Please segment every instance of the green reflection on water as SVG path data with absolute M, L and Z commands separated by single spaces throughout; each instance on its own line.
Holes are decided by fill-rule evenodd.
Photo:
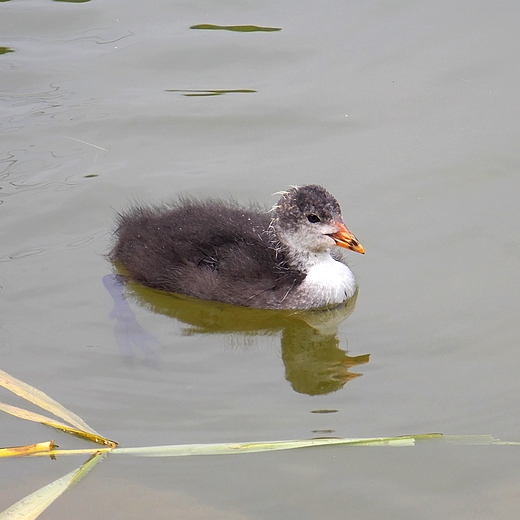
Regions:
M 349 356 L 347 351 L 340 348 L 340 341 L 338 337 L 338 326 L 354 311 L 357 293 L 347 302 L 327 308 L 304 310 L 278 310 L 241 307 L 217 302 L 200 300 L 181 295 L 153 290 L 129 281 L 126 285 L 127 294 L 131 296 L 142 306 L 154 312 L 175 318 L 187 326 L 182 331 L 184 335 L 227 334 L 235 336 L 238 346 L 240 337 L 275 335 L 280 337 L 281 356 L 285 370 L 285 377 L 295 392 L 310 395 L 322 395 L 338 391 L 349 381 L 362 374 L 350 371 L 354 367 L 368 363 L 370 359 L 369 354 Z M 118 344 L 132 341 L 132 333 L 129 327 L 130 322 L 126 307 L 121 308 L 120 302 L 111 315 L 121 320 L 115 334 L 119 333 Z M 130 331 L 130 336 L 124 336 Z M 116 294 L 116 299 L 121 300 Z
M 200 96 L 216 96 L 225 94 L 236 93 L 255 93 L 258 91 L 251 89 L 238 89 L 216 90 L 209 90 L 199 89 L 201 90 L 191 89 L 186 90 L 184 89 L 167 89 L 166 92 L 174 92 L 181 93 L 185 96 L 191 97 Z
M 190 29 L 209 30 L 224 30 L 238 32 L 268 32 L 281 31 L 281 28 L 250 25 L 243 25 L 229 26 L 209 24 L 198 24 L 196 25 L 190 26 Z

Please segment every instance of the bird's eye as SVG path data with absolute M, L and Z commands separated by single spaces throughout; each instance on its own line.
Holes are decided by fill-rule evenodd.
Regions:
M 317 215 L 313 214 L 309 214 L 307 217 L 309 222 L 311 223 L 315 223 L 320 222 L 320 218 Z

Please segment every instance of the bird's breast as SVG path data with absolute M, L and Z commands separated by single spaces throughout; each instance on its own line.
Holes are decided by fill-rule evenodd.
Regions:
M 315 306 L 323 306 L 340 303 L 352 297 L 356 290 L 356 285 L 353 273 L 346 265 L 333 259 L 330 255 L 326 255 L 313 265 L 308 271 L 305 279 L 300 287 L 301 291 L 308 294 L 312 299 Z

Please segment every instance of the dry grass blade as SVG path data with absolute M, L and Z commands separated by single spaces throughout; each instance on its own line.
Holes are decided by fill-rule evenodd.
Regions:
M 43 424 L 76 436 L 89 441 L 95 442 L 99 444 L 111 447 L 117 446 L 116 442 L 105 438 L 98 434 L 85 431 L 75 428 L 54 419 L 49 418 L 40 414 L 33 412 L 0 402 L 0 410 L 20 418 Z
M 304 440 L 292 440 L 257 442 L 201 444 L 171 445 L 122 448 L 89 449 L 51 450 L 50 456 L 69 455 L 83 455 L 98 452 L 111 453 L 117 455 L 125 455 L 145 457 L 163 457 L 242 454 L 324 446 L 378 446 L 401 447 L 413 446 L 418 442 L 433 441 L 480 446 L 485 445 L 520 445 L 520 442 L 501 441 L 489 435 L 445 436 L 439 433 L 430 433 L 395 437 L 367 438 L 320 438 Z M 35 453 L 30 456 L 39 456 L 46 455 L 46 453 Z
M 258 442 L 230 443 L 200 444 L 178 445 L 126 448 L 117 448 L 112 452 L 115 454 L 151 457 L 185 456 L 202 455 L 224 455 L 273 451 L 332 445 L 375 446 L 413 446 L 415 442 L 415 436 L 406 436 L 402 437 L 372 438 L 357 438 L 353 439 L 343 438 L 323 438 L 303 440 L 293 440 Z
M 35 422 L 38 422 L 56 428 L 70 428 L 70 426 L 55 419 L 52 419 L 43 415 L 20 408 L 15 406 L 0 402 L 0 411 L 3 411 L 19 418 Z
M 114 454 L 144 457 L 162 457 L 241 454 L 273 451 L 333 445 L 368 446 L 392 446 L 397 447 L 414 446 L 416 437 L 422 437 L 418 436 L 410 436 L 386 438 L 358 438 L 354 439 L 342 438 L 325 438 L 302 440 L 292 440 L 257 442 L 200 444 L 171 445 L 139 447 L 119 448 L 99 450 L 87 449 L 81 449 L 53 450 L 50 454 L 56 457 L 62 455 L 79 455 L 90 454 L 96 451 Z M 40 456 L 44 453 L 35 453 L 31 456 Z
M 33 456 L 36 454 L 47 454 L 54 458 L 54 457 L 50 452 L 55 449 L 56 446 L 53 440 L 44 442 L 30 445 L 12 447 L 0 448 L 0 458 L 9 457 Z
M 0 369 L 0 385 L 26 400 L 66 421 L 79 430 L 91 433 L 96 436 L 102 437 L 94 430 L 89 426 L 78 416 L 64 407 L 41 391 L 11 376 Z
M 96 464 L 102 460 L 104 454 L 96 453 L 85 463 L 79 468 L 73 471 L 31 494 L 22 499 L 6 510 L 0 513 L 0 520 L 34 520 L 62 494 L 73 485 L 86 475 Z

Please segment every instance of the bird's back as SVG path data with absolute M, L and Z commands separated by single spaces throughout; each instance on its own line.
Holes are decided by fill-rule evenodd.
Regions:
M 179 293 L 194 297 L 256 307 L 274 307 L 283 306 L 283 300 L 289 291 L 301 283 L 305 275 L 287 266 L 283 251 L 278 250 L 269 231 L 270 219 L 268 213 L 255 209 L 245 209 L 234 204 L 213 200 L 203 202 L 192 200 L 183 200 L 174 206 L 158 208 L 134 208 L 120 217 L 119 226 L 116 232 L 117 242 L 110 255 L 113 260 L 121 264 L 132 279 L 152 288 Z

